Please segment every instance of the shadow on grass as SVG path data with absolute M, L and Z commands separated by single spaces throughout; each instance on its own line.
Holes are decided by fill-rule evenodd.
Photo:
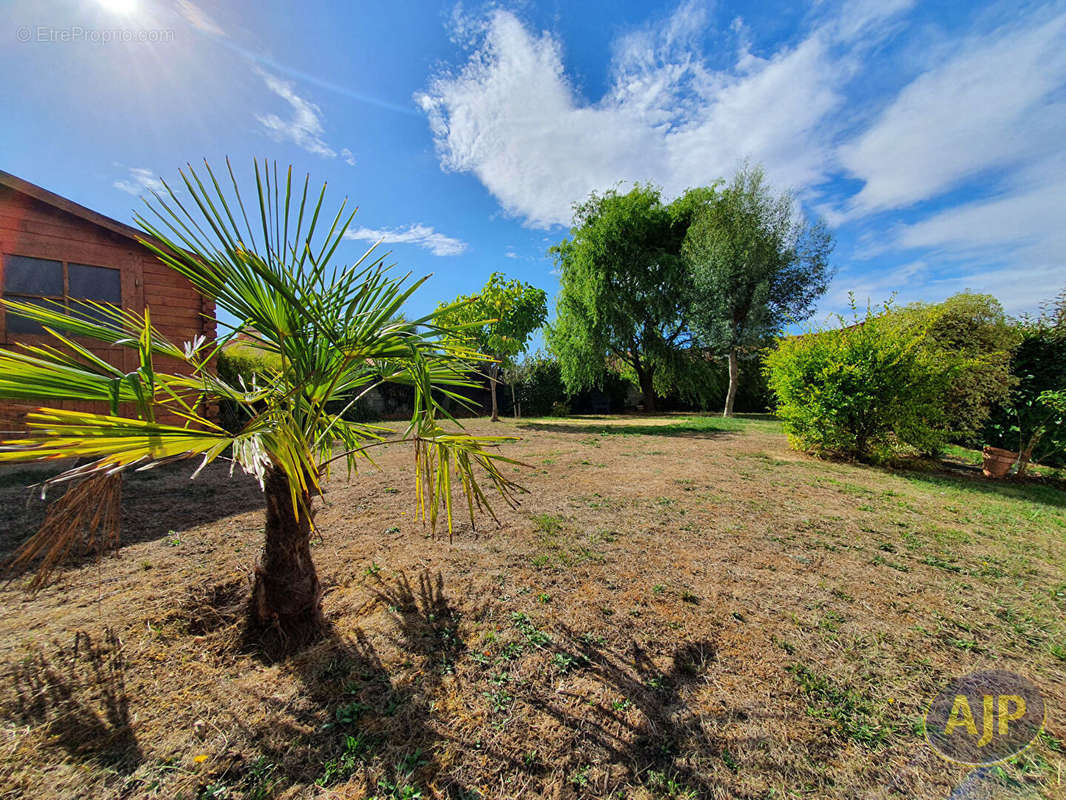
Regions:
M 241 759 L 221 767 L 214 784 L 240 796 L 267 797 L 293 786 L 316 786 L 339 792 L 338 796 L 409 798 L 430 796 L 470 797 L 469 791 L 436 760 L 440 736 L 431 723 L 434 704 L 442 679 L 454 671 L 454 662 L 466 648 L 457 635 L 458 616 L 444 592 L 442 578 L 421 573 L 416 590 L 403 575 L 393 583 L 379 580 L 375 595 L 391 612 L 402 651 L 427 657 L 426 665 L 417 682 L 408 682 L 387 670 L 378 649 L 362 631 L 345 637 L 330 623 L 319 641 L 277 665 L 295 678 L 300 689 L 295 697 L 263 696 L 260 701 L 263 717 L 238 722 L 243 738 L 252 743 L 258 755 L 253 759 Z
M 14 698 L 5 704 L 4 716 L 16 724 L 40 727 L 46 735 L 48 746 L 59 746 L 73 759 L 83 764 L 92 762 L 124 774 L 130 774 L 142 760 L 142 753 L 132 729 L 125 679 L 126 664 L 118 637 L 111 629 L 106 629 L 101 643 L 94 642 L 88 633 L 80 631 L 75 634 L 73 645 L 50 654 L 39 648 L 15 664 L 9 676 Z
M 239 514 L 265 508 L 263 495 L 255 480 L 238 469 L 230 476 L 230 464 L 218 462 L 210 465 L 194 480 L 188 479 L 200 462 L 187 460 L 140 473 L 129 473 L 123 478 L 119 547 L 162 538 Z M 0 491 L 0 562 L 5 561 L 22 543 L 39 529 L 49 503 L 63 495 L 64 487 L 54 487 L 42 502 L 38 489 L 29 489 L 27 483 L 37 483 L 50 474 L 38 469 L 5 473 L 8 481 Z M 77 566 L 95 558 L 93 554 L 71 555 L 64 566 Z M 25 569 L 3 574 L 4 579 L 25 573 Z
M 642 785 L 656 797 L 719 797 L 724 788 L 720 780 L 712 777 L 723 765 L 734 773 L 740 768 L 763 775 L 776 774 L 783 780 L 794 777 L 794 765 L 781 764 L 766 755 L 767 738 L 757 735 L 725 738 L 721 733 L 740 724 L 782 722 L 786 715 L 774 709 L 723 705 L 715 710 L 694 708 L 694 693 L 712 677 L 717 665 L 717 643 L 710 639 L 679 643 L 666 670 L 656 669 L 650 653 L 634 640 L 630 640 L 627 653 L 612 652 L 562 626 L 555 648 L 583 666 L 583 673 L 601 688 L 590 695 L 618 699 L 609 705 L 604 701 L 574 704 L 568 696 L 552 691 L 539 691 L 528 700 L 532 706 L 562 726 L 580 757 L 615 767 L 604 780 L 603 796 L 614 796 L 634 784 Z M 837 745 L 825 740 L 825 751 L 809 755 L 830 758 Z M 731 797 L 752 798 L 766 795 L 741 793 L 731 786 Z
M 751 421 L 762 422 L 775 420 L 772 416 L 751 414 L 740 417 L 726 418 L 706 416 L 687 416 L 662 424 L 647 423 L 647 418 L 638 416 L 602 418 L 605 423 L 599 424 L 586 418 L 556 422 L 520 422 L 515 426 L 524 430 L 571 434 L 659 436 L 666 437 L 709 438 L 741 432 L 748 428 Z
M 901 469 L 881 468 L 894 475 L 903 477 L 912 483 L 931 488 L 968 493 L 975 493 L 997 498 L 1066 508 L 1066 483 L 1060 479 L 1041 477 L 991 479 L 984 476 L 980 468 L 955 462 L 939 462 L 933 469 L 916 469 L 905 466 Z

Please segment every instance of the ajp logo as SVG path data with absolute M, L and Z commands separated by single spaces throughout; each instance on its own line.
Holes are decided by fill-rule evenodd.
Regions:
M 925 720 L 926 737 L 933 748 L 949 760 L 968 765 L 992 764 L 1010 757 L 1027 747 L 1042 729 L 1045 718 L 1045 706 L 1038 688 L 1023 676 L 1005 671 L 993 670 L 972 673 L 955 680 L 937 695 L 927 713 Z

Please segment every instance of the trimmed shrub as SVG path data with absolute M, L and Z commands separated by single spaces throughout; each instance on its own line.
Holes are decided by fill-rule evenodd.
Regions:
M 217 371 L 220 378 L 228 383 L 238 386 L 243 385 L 250 386 L 254 383 L 261 385 L 273 379 L 280 368 L 280 358 L 274 354 L 266 352 L 250 345 L 234 343 L 219 351 L 217 358 Z M 229 432 L 237 432 L 247 421 L 247 414 L 230 401 L 224 399 L 219 402 L 220 425 Z
M 561 369 L 558 361 L 539 352 L 517 364 L 508 376 L 514 383 L 516 400 L 521 406 L 523 416 L 546 416 L 552 413 L 554 404 L 567 398 L 561 375 Z
M 922 347 L 944 362 L 959 365 L 944 400 L 946 423 L 957 442 L 973 447 L 980 446 L 982 433 L 992 408 L 1006 399 L 1016 381 L 1010 372 L 1011 356 L 1021 339 L 1017 328 L 1009 321 L 998 300 L 990 295 L 959 293 L 938 304 L 915 303 L 893 313 L 886 321 L 898 325 L 902 335 L 922 338 Z
M 514 383 L 516 400 L 520 403 L 523 416 L 559 416 L 560 409 L 567 409 L 565 414 L 607 411 L 618 413 L 625 409 L 627 395 L 633 383 L 611 370 L 604 374 L 601 387 L 581 391 L 573 395 L 568 394 L 563 384 L 560 363 L 550 356 L 539 352 L 518 363 L 504 377 Z
M 881 458 L 905 446 L 932 453 L 944 446 L 950 433 L 943 397 L 955 376 L 956 366 L 946 365 L 923 346 L 922 337 L 902 330 L 888 311 L 877 315 L 869 311 L 865 319 L 845 328 L 819 331 L 780 340 L 767 354 L 764 366 L 778 412 L 794 445 L 820 454 L 861 459 Z

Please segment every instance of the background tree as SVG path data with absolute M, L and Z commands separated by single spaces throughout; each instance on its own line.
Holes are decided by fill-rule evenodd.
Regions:
M 1017 474 L 1024 475 L 1031 460 L 1060 466 L 1066 463 L 1066 289 L 1052 301 L 1044 306 L 1039 316 L 1021 319 L 1016 325 L 1020 340 L 1011 360 L 1012 387 L 1009 393 L 993 407 L 984 431 L 984 442 L 1019 452 Z
M 545 323 L 547 316 L 546 292 L 528 283 L 513 280 L 508 281 L 502 273 L 494 272 L 483 289 L 475 295 L 458 297 L 452 304 L 443 303 L 438 306 L 435 316 L 436 323 L 451 331 L 448 338 L 460 346 L 468 346 L 493 358 L 488 367 L 491 398 L 491 421 L 498 421 L 497 385 L 501 368 L 511 368 L 516 356 L 525 351 L 531 334 Z
M 692 340 L 688 316 L 691 303 L 688 275 L 679 250 L 689 222 L 697 207 L 713 195 L 713 188 L 692 190 L 669 206 L 662 203 L 659 190 L 646 184 L 623 194 L 612 191 L 592 195 L 576 208 L 570 237 L 550 249 L 559 270 L 561 286 L 557 301 L 557 317 L 548 329 L 547 342 L 559 361 L 566 389 L 573 393 L 599 384 L 612 364 L 631 368 L 642 393 L 644 409 L 653 412 L 657 406 L 656 384 L 674 379 L 690 365 L 682 356 Z
M 831 276 L 828 260 L 834 241 L 822 222 L 808 224 L 799 214 L 793 195 L 787 192 L 774 196 L 760 167 L 744 166 L 713 202 L 703 204 L 695 213 L 681 249 L 687 263 L 693 292 L 693 321 L 700 334 L 701 342 L 727 355 L 729 383 L 722 416 L 732 415 L 739 369 L 738 356 L 741 349 L 761 346 L 787 322 L 806 320 L 813 313 L 816 300 L 824 294 Z
M 507 500 L 515 487 L 496 467 L 505 458 L 492 447 L 505 437 L 477 437 L 441 426 L 435 393 L 458 398 L 457 391 L 472 385 L 466 377 L 469 362 L 484 357 L 443 337 L 426 319 L 406 320 L 397 314 L 419 284 L 388 276 L 371 250 L 354 265 L 338 269 L 331 260 L 353 215 L 321 216 L 324 193 L 308 198 L 308 178 L 301 187 L 256 164 L 256 200 L 247 209 L 231 169 L 233 194 L 227 197 L 209 166 L 202 175 L 189 167 L 180 195 L 169 188 L 149 204 L 154 220 L 137 219 L 152 238 L 143 243 L 216 303 L 226 316 L 217 323 L 242 334 L 265 355 L 263 382 L 231 384 L 212 371 L 215 342 L 170 343 L 152 327 L 150 317 L 97 303 L 82 311 L 3 300 L 7 312 L 38 321 L 52 332 L 58 346 L 24 346 L 21 351 L 0 350 L 0 397 L 104 402 L 112 409 L 108 415 L 41 407 L 26 417 L 30 436 L 0 445 L 0 463 L 79 458 L 84 462 L 48 480 L 46 484 L 78 483 L 51 507 L 61 509 L 19 552 L 23 561 L 44 553 L 46 565 L 68 552 L 85 526 L 94 536 L 101 488 L 122 472 L 195 457 L 205 464 L 226 456 L 258 479 L 266 495 L 265 539 L 250 601 L 250 624 L 287 649 L 307 641 L 319 632 L 321 591 L 309 545 L 314 528 L 313 505 L 333 464 L 345 461 L 350 475 L 369 448 L 389 440 L 414 443 L 419 509 L 434 524 L 440 510 L 452 521 L 451 486 L 460 487 L 479 508 L 487 500 L 475 473 L 479 466 Z M 415 409 L 401 433 L 347 419 L 344 412 L 363 394 L 386 381 L 414 386 Z M 136 351 L 141 367 L 128 373 L 96 358 L 72 337 L 88 337 Z M 201 413 L 204 403 L 224 400 L 237 405 L 245 422 L 231 433 Z M 155 367 L 160 356 L 183 366 L 166 374 Z M 160 423 L 164 414 L 180 417 L 184 424 Z M 119 415 L 128 403 L 137 413 Z

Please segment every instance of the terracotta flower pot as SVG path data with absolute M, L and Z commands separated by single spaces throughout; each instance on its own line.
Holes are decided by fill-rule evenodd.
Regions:
M 1018 453 L 996 447 L 986 446 L 983 450 L 983 472 L 985 476 L 992 478 L 1002 478 L 1008 473 L 1018 457 Z

